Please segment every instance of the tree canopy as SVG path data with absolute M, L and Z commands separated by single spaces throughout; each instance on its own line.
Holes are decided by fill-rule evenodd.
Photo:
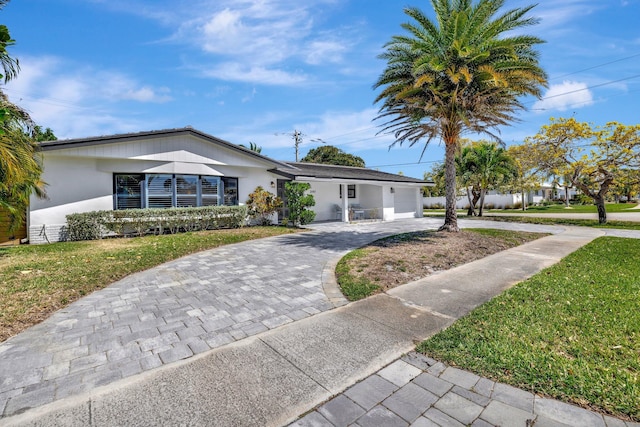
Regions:
M 310 150 L 307 154 L 301 161 L 302 162 L 325 164 L 359 167 L 365 167 L 365 161 L 360 157 L 346 152 L 334 146 L 329 145 L 325 145 Z
M 505 0 L 430 0 L 436 16 L 433 22 L 418 8 L 406 8 L 405 12 L 413 21 L 402 25 L 408 35 L 395 35 L 385 46 L 386 51 L 380 56 L 388 64 L 373 87 L 383 89 L 375 100 L 382 103 L 378 118 L 385 120 L 381 132 L 393 133 L 398 144 L 407 143 L 411 146 L 419 142 L 424 142 L 423 154 L 430 141 L 438 137 L 445 143 L 446 214 L 443 230 L 458 231 L 456 211 L 456 179 L 455 156 L 461 135 L 466 132 L 485 134 L 497 139 L 496 128 L 516 120 L 515 112 L 525 107 L 518 98 L 524 95 L 541 96 L 541 86 L 546 86 L 547 75 L 538 64 L 538 53 L 533 47 L 543 42 L 539 38 L 513 31 L 536 24 L 538 20 L 526 16 L 533 6 L 502 11 Z
M 40 179 L 42 171 L 41 161 L 37 153 L 39 138 L 55 138 L 52 131 L 48 128 L 43 132 L 41 128 L 36 126 L 26 111 L 9 101 L 4 92 L 0 90 L 0 207 L 8 212 L 11 222 L 10 228 L 14 229 L 24 221 L 27 207 L 32 193 L 44 198 L 44 184 Z M 11 57 L 6 49 L 15 43 L 5 25 L 0 25 L 0 64 L 3 72 L 0 76 L 5 83 L 16 77 L 19 71 L 19 65 L 18 60 Z M 9 0 L 0 0 L 0 10 L 7 4 Z
M 461 185 L 466 189 L 470 204 L 469 215 L 476 215 L 475 206 L 479 201 L 479 208 L 478 215 L 483 217 L 484 201 L 487 191 L 503 188 L 515 179 L 517 172 L 515 162 L 505 149 L 492 142 L 482 141 L 477 141 L 464 146 L 456 157 L 457 172 Z
M 607 194 L 616 182 L 629 178 L 624 170 L 640 168 L 640 125 L 627 126 L 616 122 L 610 122 L 603 126 L 597 126 L 584 122 L 579 122 L 573 118 L 552 118 L 549 125 L 544 125 L 536 135 L 525 140 L 524 148 L 530 152 L 529 157 L 536 158 L 541 168 L 552 175 L 565 177 L 585 195 L 593 199 L 598 209 L 599 223 L 606 223 L 606 214 L 605 201 Z M 626 184 L 632 183 L 627 180 Z

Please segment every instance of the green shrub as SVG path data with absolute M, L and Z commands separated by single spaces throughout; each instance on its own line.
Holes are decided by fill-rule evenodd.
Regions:
M 271 217 L 283 203 L 281 199 L 274 194 L 265 190 L 260 186 L 259 186 L 250 194 L 246 204 L 248 208 L 248 215 L 254 219 L 257 219 L 260 225 L 271 225 Z
M 287 203 L 289 210 L 288 218 L 294 226 L 298 226 L 307 224 L 311 222 L 315 219 L 316 213 L 306 208 L 315 206 L 315 200 L 312 194 L 304 194 L 312 187 L 307 183 L 287 182 L 285 185 L 285 191 Z
M 68 228 L 68 233 L 69 239 L 74 241 L 85 240 L 96 240 L 101 238 L 105 233 L 105 225 L 104 227 L 107 211 L 95 211 L 93 212 L 71 214 L 66 216 Z
M 98 211 L 66 215 L 70 240 L 96 240 L 108 235 L 117 236 L 155 234 L 187 232 L 191 231 L 241 227 L 245 223 L 247 216 L 247 206 L 208 206 L 207 207 L 183 208 L 134 209 L 111 211 Z

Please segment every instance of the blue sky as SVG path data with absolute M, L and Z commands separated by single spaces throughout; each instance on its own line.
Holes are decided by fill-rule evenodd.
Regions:
M 21 62 L 20 76 L 3 88 L 12 101 L 27 109 L 40 126 L 51 127 L 60 139 L 190 126 L 237 144 L 257 143 L 266 155 L 281 160 L 294 160 L 293 130 L 304 133 L 301 157 L 321 140 L 364 158 L 369 167 L 419 177 L 444 155 L 439 142 L 432 142 L 418 165 L 422 146 L 388 148 L 394 138 L 378 134 L 373 85 L 386 64 L 377 58 L 392 35 L 403 33 L 400 24 L 409 20 L 402 8 L 413 5 L 431 14 L 431 2 L 420 0 L 178 0 L 12 0 L 0 13 L 0 23 L 7 25 L 16 43 L 9 52 Z M 548 42 L 540 47 L 541 63 L 550 77 L 544 100 L 524 99 L 529 110 L 519 113 L 520 122 L 500 129 L 505 144 L 519 143 L 549 121 L 549 117 L 570 117 L 603 125 L 610 120 L 632 125 L 640 122 L 640 0 L 540 0 L 531 15 L 541 18 L 541 23 L 526 30 Z M 508 9 L 532 4 L 527 0 L 506 0 Z

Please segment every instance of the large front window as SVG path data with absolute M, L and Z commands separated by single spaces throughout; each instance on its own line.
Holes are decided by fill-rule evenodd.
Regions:
M 115 205 L 115 209 L 124 209 L 137 208 L 141 207 L 142 193 L 142 189 L 144 185 L 144 175 L 140 174 L 122 174 L 114 176 Z
M 151 208 L 186 207 L 225 205 L 238 205 L 238 178 L 175 174 L 114 174 L 114 209 Z

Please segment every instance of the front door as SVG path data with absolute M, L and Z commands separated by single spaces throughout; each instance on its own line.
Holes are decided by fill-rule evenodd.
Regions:
M 288 218 L 289 214 L 289 210 L 287 206 L 287 201 L 285 193 L 285 183 L 291 180 L 279 179 L 277 181 L 277 196 L 281 199 L 283 203 L 282 207 L 278 209 L 278 223 L 281 223 L 283 219 Z

